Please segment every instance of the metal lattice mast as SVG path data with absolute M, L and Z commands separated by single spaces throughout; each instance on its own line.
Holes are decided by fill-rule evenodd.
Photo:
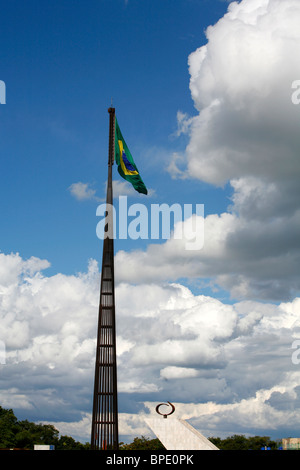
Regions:
M 111 209 L 113 203 L 112 180 L 112 167 L 114 159 L 115 117 L 115 109 L 111 107 L 108 111 L 110 115 L 109 136 L 109 149 L 108 170 L 107 193 L 106 205 L 107 204 L 106 218 L 107 224 L 105 228 L 106 232 L 103 243 L 103 251 L 100 295 L 98 328 L 95 371 L 94 396 L 92 422 L 91 445 L 92 449 L 97 450 L 103 450 L 118 449 L 118 416 L 117 393 L 116 336 L 114 280 L 114 250 L 113 227 L 113 214 Z

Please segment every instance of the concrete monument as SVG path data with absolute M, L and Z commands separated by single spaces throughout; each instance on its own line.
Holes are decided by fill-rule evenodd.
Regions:
M 149 418 L 145 420 L 147 424 L 167 450 L 220 450 L 212 443 L 183 419 L 178 419 L 173 417 L 167 419 L 168 416 L 175 412 L 175 407 L 169 401 L 168 404 L 161 404 L 156 407 L 156 412 L 164 417 L 162 418 Z M 167 405 L 169 404 L 172 408 L 171 412 L 167 414 L 163 414 L 159 411 L 160 405 Z

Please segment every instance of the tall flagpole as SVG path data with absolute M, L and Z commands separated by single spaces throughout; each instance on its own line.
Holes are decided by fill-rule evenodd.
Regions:
M 106 208 L 107 224 L 105 228 L 106 236 L 104 235 L 99 310 L 97 342 L 95 370 L 94 393 L 91 440 L 91 448 L 94 450 L 118 450 L 118 415 L 117 392 L 116 335 L 115 308 L 114 277 L 114 249 L 113 226 L 113 216 L 112 207 L 113 201 L 112 178 L 112 167 L 114 162 L 115 130 L 115 108 L 110 107 L 108 111 L 110 115 L 109 122 L 109 148 Z

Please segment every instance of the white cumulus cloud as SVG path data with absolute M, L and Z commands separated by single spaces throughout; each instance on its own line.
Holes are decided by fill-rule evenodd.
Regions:
M 297 409 L 299 397 L 299 373 L 292 359 L 294 340 L 299 339 L 300 323 L 300 299 L 276 305 L 251 301 L 245 301 L 229 305 L 211 297 L 193 294 L 191 290 L 180 284 L 142 284 L 118 283 L 116 287 L 117 317 L 118 372 L 121 430 L 132 439 L 138 431 L 148 432 L 143 419 L 148 412 L 146 398 L 156 404 L 166 399 L 175 403 L 178 417 L 193 419 L 196 426 L 210 435 L 216 430 L 225 431 L 231 428 L 235 415 L 235 432 L 244 431 L 248 408 L 248 429 L 279 429 L 281 420 L 288 420 L 292 409 Z M 96 261 L 90 261 L 87 272 L 69 276 L 60 274 L 48 276 L 41 269 L 48 263 L 36 259 L 35 266 L 41 268 L 38 272 L 32 269 L 24 276 L 21 267 L 29 264 L 18 255 L 7 255 L 2 269 L 10 274 L 9 283 L 4 275 L 1 282 L 0 327 L 0 339 L 6 344 L 6 360 L 0 367 L 1 406 L 14 409 L 17 415 L 33 420 L 54 423 L 62 433 L 69 433 L 83 440 L 89 440 L 89 421 L 91 414 L 100 275 Z M 188 412 L 188 403 L 196 403 L 192 411 Z M 292 426 L 297 431 L 297 421 L 292 419 Z M 20 266 L 16 269 L 16 258 Z

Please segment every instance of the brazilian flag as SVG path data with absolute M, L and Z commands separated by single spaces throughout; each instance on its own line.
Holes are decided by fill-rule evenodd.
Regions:
M 136 191 L 140 193 L 147 194 L 148 192 L 146 187 L 142 179 L 136 166 L 129 150 L 123 137 L 121 132 L 116 117 L 115 120 L 115 159 L 118 166 L 118 171 L 121 176 L 132 184 Z

